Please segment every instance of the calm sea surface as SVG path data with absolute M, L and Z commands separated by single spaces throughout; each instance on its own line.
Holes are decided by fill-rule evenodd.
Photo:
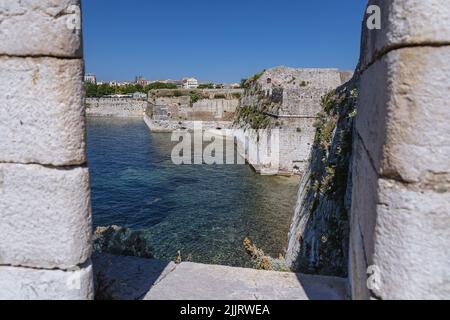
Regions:
M 157 133 L 150 133 L 142 119 L 100 118 L 89 118 L 88 123 L 88 154 L 91 179 L 94 226 L 117 225 L 143 231 L 152 244 L 156 258 L 164 260 L 173 260 L 180 249 L 183 259 L 189 257 L 191 261 L 236 266 L 249 266 L 249 260 L 242 247 L 242 240 L 248 236 L 254 243 L 268 254 L 275 257 L 284 252 L 287 245 L 287 236 L 298 187 L 297 178 L 265 177 L 255 174 L 248 165 L 222 165 L 218 166 L 198 165 L 174 165 L 171 161 L 171 152 L 174 142 L 170 141 L 171 134 Z

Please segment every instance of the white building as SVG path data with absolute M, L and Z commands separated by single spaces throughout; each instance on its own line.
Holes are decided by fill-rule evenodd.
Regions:
M 84 76 L 84 81 L 85 83 L 89 83 L 96 84 L 97 83 L 96 78 L 97 77 L 93 74 L 92 74 L 89 73 Z
M 183 78 L 182 80 L 183 88 L 186 89 L 194 89 L 198 88 L 199 84 L 198 80 L 194 78 Z

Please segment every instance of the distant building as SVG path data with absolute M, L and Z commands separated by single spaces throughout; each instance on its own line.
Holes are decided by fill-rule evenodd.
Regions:
M 198 80 L 194 78 L 183 78 L 182 81 L 182 85 L 184 89 L 194 89 L 198 88 L 199 84 Z
M 177 80 L 173 82 L 175 83 L 174 84 L 178 87 L 177 88 L 181 89 L 185 86 L 183 86 L 183 81 L 181 80 Z
M 143 87 L 148 86 L 146 85 L 150 84 L 150 81 L 147 80 L 142 77 L 144 76 L 137 76 L 135 79 L 135 84 L 138 85 L 142 86 Z
M 84 82 L 87 83 L 97 84 L 96 76 L 93 74 L 89 73 L 84 76 Z
M 109 86 L 113 87 L 117 87 L 119 85 L 117 81 L 114 80 L 109 82 Z

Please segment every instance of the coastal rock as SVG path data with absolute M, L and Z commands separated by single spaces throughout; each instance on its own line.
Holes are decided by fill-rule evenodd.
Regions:
M 149 242 L 141 231 L 133 231 L 127 228 L 117 226 L 113 225 L 114 226 L 100 227 L 96 228 L 93 239 L 93 244 L 94 252 L 103 253 L 108 253 L 116 255 L 130 256 L 146 258 L 153 258 L 152 248 Z

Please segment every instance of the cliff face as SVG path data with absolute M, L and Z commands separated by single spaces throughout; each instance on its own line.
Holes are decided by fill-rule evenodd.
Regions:
M 353 120 L 356 115 L 356 103 L 357 97 L 356 80 L 353 79 L 324 96 L 321 103 L 322 109 L 314 125 L 316 132 L 309 164 L 301 180 L 300 189 L 289 236 L 289 243 L 286 258 L 287 265 L 293 270 L 302 272 L 327 275 L 346 276 L 348 261 L 349 216 L 351 200 L 351 173 L 350 164 L 351 160 Z

